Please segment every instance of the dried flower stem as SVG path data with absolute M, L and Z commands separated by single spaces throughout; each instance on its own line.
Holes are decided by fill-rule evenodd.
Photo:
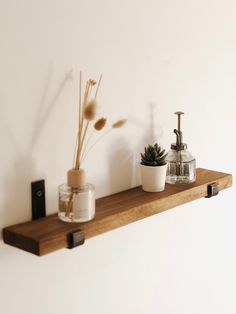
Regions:
M 75 146 L 74 150 L 73 163 L 72 168 L 75 168 L 76 164 L 76 158 L 78 143 L 78 135 L 77 133 Z
M 126 124 L 127 120 L 128 119 L 121 119 L 112 124 L 111 128 L 106 131 L 108 132 L 106 132 L 99 138 L 93 143 L 87 151 L 86 154 L 84 151 L 83 157 L 81 161 L 81 163 L 82 163 L 88 154 L 91 150 L 97 143 L 113 129 L 121 128 Z
M 81 161 L 81 163 L 82 163 L 88 154 L 94 147 L 98 142 L 99 142 L 107 135 L 111 132 L 112 128 L 109 129 L 103 134 L 91 145 L 87 151 L 88 152 L 84 152 L 84 156 Z
M 93 129 L 91 133 L 89 135 L 86 141 L 84 146 L 82 155 L 81 156 L 81 160 L 85 159 L 84 158 L 84 155 L 86 151 L 87 147 L 90 142 L 92 137 L 95 132 L 95 129 Z
M 80 71 L 80 87 L 79 108 L 79 122 L 77 139 L 76 152 L 75 162 L 73 163 L 75 169 L 80 169 L 81 154 L 83 149 L 84 144 L 88 129 L 89 125 L 89 121 L 87 121 L 87 123 L 85 127 L 84 126 L 84 120 L 90 120 L 86 117 L 84 117 L 84 113 L 93 87 L 96 83 L 96 81 L 92 80 L 91 79 L 86 82 L 86 86 L 83 98 L 83 105 L 81 99 L 82 79 L 82 74 Z M 96 90 L 95 95 L 95 99 L 96 99 L 99 89 L 101 83 L 102 75 L 100 75 L 99 81 Z
M 102 78 L 102 74 L 101 74 L 99 79 L 97 87 L 94 98 L 96 99 L 100 86 Z
M 79 169 L 80 167 L 80 162 L 79 158 L 80 158 L 79 152 L 81 148 L 82 133 L 83 129 L 84 118 L 83 115 L 84 109 L 86 105 L 88 97 L 89 90 L 90 86 L 90 82 L 88 81 L 87 81 L 85 90 L 84 94 L 83 103 L 82 111 L 81 122 L 79 124 L 78 140 L 78 144 L 76 158 L 76 162 L 75 169 Z
M 80 159 L 80 158 L 84 142 L 88 128 L 90 121 L 87 121 L 84 132 L 81 142 L 81 145 L 79 149 L 79 161 Z
M 81 97 L 82 85 L 82 73 L 80 70 L 80 74 L 79 87 L 79 125 L 80 125 L 82 117 L 81 110 L 82 112 L 82 107 L 81 109 L 82 103 Z
M 80 77 L 79 84 L 80 88 L 79 99 L 79 121 L 77 138 L 75 148 L 75 152 L 74 156 L 73 165 L 74 169 L 79 170 L 82 162 L 86 157 L 92 148 L 105 136 L 113 129 L 120 128 L 126 123 L 126 119 L 119 120 L 112 124 L 111 128 L 96 140 L 90 147 L 86 152 L 86 150 L 88 143 L 90 139 L 94 132 L 92 132 L 86 142 L 86 138 L 90 123 L 95 117 L 96 111 L 96 101 L 102 78 L 102 74 L 100 76 L 95 93 L 94 98 L 95 99 L 89 100 L 93 88 L 96 83 L 94 80 L 90 79 L 86 82 L 86 85 L 83 97 L 83 102 L 81 92 L 82 86 L 82 74 L 80 71 Z M 94 130 L 98 131 L 102 130 L 106 123 L 106 118 L 100 118 L 94 125 Z M 86 126 L 85 124 L 86 119 Z

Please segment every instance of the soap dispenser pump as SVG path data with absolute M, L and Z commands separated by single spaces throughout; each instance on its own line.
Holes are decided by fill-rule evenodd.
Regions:
M 167 166 L 167 171 L 166 182 L 172 184 L 184 184 L 193 183 L 196 179 L 196 160 L 192 155 L 187 149 L 187 144 L 182 142 L 183 136 L 181 129 L 181 117 L 184 113 L 179 111 L 174 113 L 178 116 L 178 129 L 174 129 L 174 133 L 176 134 L 176 143 L 171 143 L 171 149 L 168 153 L 166 158 Z

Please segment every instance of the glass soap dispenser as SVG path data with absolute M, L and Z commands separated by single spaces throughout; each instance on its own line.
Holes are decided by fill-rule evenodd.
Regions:
M 182 140 L 183 136 L 181 130 L 181 115 L 185 113 L 182 112 L 174 112 L 178 117 L 178 129 L 174 129 L 174 133 L 176 134 L 176 143 L 171 143 L 171 149 L 168 153 L 166 158 L 167 166 L 167 171 L 166 182 L 172 184 L 186 184 L 193 183 L 196 179 L 196 160 L 192 155 L 187 149 L 187 144 L 183 143 Z

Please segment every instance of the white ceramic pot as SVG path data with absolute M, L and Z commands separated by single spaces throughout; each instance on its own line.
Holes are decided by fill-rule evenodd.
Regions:
M 166 173 L 167 167 L 167 163 L 166 165 L 158 166 L 149 166 L 141 165 L 141 175 L 142 187 L 144 191 L 149 192 L 160 192 L 164 190 L 165 188 Z

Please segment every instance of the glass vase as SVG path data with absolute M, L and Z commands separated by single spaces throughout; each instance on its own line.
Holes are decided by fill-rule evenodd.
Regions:
M 84 222 L 92 220 L 95 216 L 95 190 L 93 184 L 87 183 L 81 188 L 73 188 L 67 185 L 68 184 L 63 184 L 58 187 L 59 195 L 59 211 L 58 213 L 59 219 L 65 222 L 73 222 L 77 223 Z

